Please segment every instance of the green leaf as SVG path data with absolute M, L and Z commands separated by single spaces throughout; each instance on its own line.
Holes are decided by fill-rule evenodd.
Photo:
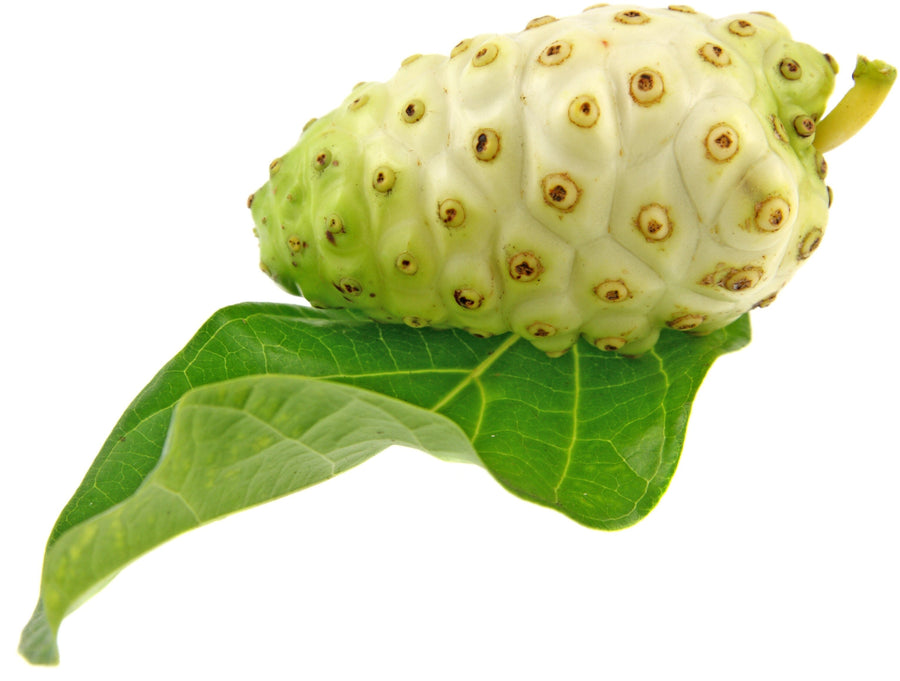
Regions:
M 61 535 L 45 554 L 39 609 L 23 636 L 21 650 L 32 662 L 56 662 L 55 634 L 64 616 L 137 557 L 174 536 L 228 514 L 321 482 L 358 464 L 392 444 L 405 444 L 451 460 L 479 461 L 465 434 L 450 419 L 379 394 L 342 385 L 295 376 L 265 375 L 234 379 L 191 390 L 178 402 L 160 462 L 132 495 L 103 513 L 95 515 Z
M 446 458 L 481 462 L 504 487 L 521 497 L 556 509 L 588 527 L 612 530 L 635 524 L 656 505 L 673 475 L 681 451 L 692 401 L 708 368 L 717 357 L 749 343 L 749 320 L 745 317 L 726 328 L 702 338 L 665 330 L 653 351 L 639 358 L 624 358 L 581 343 L 563 357 L 551 359 L 514 335 L 480 340 L 465 333 L 379 324 L 344 311 L 323 311 L 284 305 L 247 303 L 219 310 L 136 398 L 119 421 L 53 529 L 47 547 L 40 601 L 19 648 L 31 662 L 55 662 L 55 633 L 63 616 L 135 557 L 175 535 L 214 518 L 318 482 L 398 441 Z M 327 458 L 346 444 L 354 454 L 338 454 L 335 466 L 301 446 L 326 431 L 337 437 Z M 319 407 L 325 396 L 347 402 L 341 427 Z M 277 432 L 290 436 L 263 457 L 253 454 Z M 89 549 L 95 562 L 76 568 L 72 553 Z M 231 401 L 244 391 L 256 395 L 237 409 Z M 374 422 L 358 418 L 368 408 L 380 410 Z M 266 406 L 262 417 L 246 405 Z M 228 476 L 228 486 L 207 483 Z M 224 431 L 239 444 L 220 441 Z M 279 402 L 290 402 L 294 409 L 278 409 Z

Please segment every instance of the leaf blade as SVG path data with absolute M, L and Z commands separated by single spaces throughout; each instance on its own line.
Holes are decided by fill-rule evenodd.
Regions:
M 180 534 L 224 516 L 322 482 L 362 462 L 390 445 L 401 444 L 427 451 L 441 458 L 479 463 L 465 435 L 455 424 L 440 415 L 358 388 L 298 376 L 252 375 L 200 387 L 188 392 L 178 404 L 160 462 L 137 489 L 123 501 L 63 533 L 46 552 L 40 602 L 21 639 L 20 652 L 33 663 L 52 664 L 59 660 L 54 637 L 64 617 L 140 555 Z M 358 427 L 346 429 L 341 422 L 346 413 Z
M 126 410 L 54 527 L 46 552 L 42 599 L 22 637 L 23 653 L 37 661 L 55 658 L 55 631 L 65 614 L 123 567 L 121 544 L 124 526 L 114 523 L 122 507 L 164 509 L 167 515 L 160 535 L 147 527 L 126 554 L 133 557 L 168 538 L 225 513 L 304 487 L 302 480 L 323 480 L 340 471 L 332 466 L 299 480 L 281 471 L 262 475 L 269 487 L 255 484 L 259 472 L 245 467 L 232 476 L 245 498 L 228 502 L 219 485 L 208 485 L 192 502 L 180 492 L 180 483 L 160 485 L 178 470 L 162 455 L 177 429 L 168 425 L 176 405 L 190 415 L 194 399 L 240 381 L 297 381 L 393 401 L 391 410 L 414 410 L 441 424 L 451 424 L 461 435 L 448 451 L 436 450 L 443 458 L 480 461 L 507 490 L 527 500 L 556 509 L 587 527 L 609 530 L 632 526 L 654 507 L 669 484 L 680 455 L 693 397 L 713 360 L 750 342 L 748 317 L 702 339 L 665 330 L 654 350 L 641 358 L 626 358 L 597 351 L 584 343 L 562 358 L 551 359 L 513 336 L 478 340 L 461 331 L 434 332 L 380 324 L 351 313 L 271 304 L 248 303 L 218 310 L 177 356 L 162 369 Z M 112 557 L 114 562 L 72 584 L 60 566 L 78 536 L 94 542 L 93 550 Z M 370 457 L 381 441 L 356 421 L 346 432 Z M 198 468 L 207 475 L 219 464 L 211 459 Z M 217 421 L 207 414 L 198 420 L 208 425 Z M 400 441 L 428 450 L 413 439 Z M 228 424 L 219 423 L 218 431 L 229 433 Z M 286 489 L 270 483 L 285 478 Z M 305 426 L 294 414 L 293 428 Z M 93 539 L 101 525 L 101 540 Z

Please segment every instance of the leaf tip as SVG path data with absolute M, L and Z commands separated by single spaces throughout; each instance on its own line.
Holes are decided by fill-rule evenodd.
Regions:
M 53 666 L 59 664 L 59 654 L 56 637 L 56 632 L 48 620 L 44 608 L 43 601 L 40 599 L 31 618 L 22 631 L 18 651 L 30 664 Z

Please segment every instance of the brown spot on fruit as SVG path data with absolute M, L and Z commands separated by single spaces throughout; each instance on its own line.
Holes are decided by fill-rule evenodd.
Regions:
M 614 20 L 617 22 L 628 25 L 641 25 L 649 23 L 651 19 L 648 15 L 636 9 L 629 9 L 618 13 L 614 16 Z
M 349 277 L 343 277 L 338 283 L 334 285 L 336 289 L 346 296 L 357 297 L 362 293 L 362 285 L 356 280 Z
M 557 333 L 557 329 L 552 325 L 548 323 L 539 321 L 535 321 L 527 327 L 526 331 L 530 335 L 536 337 L 547 337 L 555 335 Z
M 768 116 L 774 133 L 778 140 L 787 144 L 789 140 L 785 126 L 778 116 L 773 114 L 773 115 Z
M 373 176 L 372 185 L 375 190 L 381 193 L 388 193 L 393 187 L 396 180 L 396 176 L 393 170 L 387 166 L 380 166 L 374 171 Z
M 542 179 L 542 189 L 545 203 L 563 212 L 569 212 L 573 210 L 579 199 L 581 191 L 577 184 L 565 173 L 553 173 L 546 176 Z
M 467 288 L 463 288 L 454 290 L 454 299 L 457 305 L 468 310 L 473 310 L 478 308 L 482 305 L 484 298 L 480 293 L 473 289 Z
M 667 239 L 672 234 L 672 223 L 669 217 L 666 207 L 659 204 L 654 203 L 642 207 L 635 221 L 636 226 L 648 241 L 657 242 Z
M 794 118 L 793 125 L 795 130 L 799 136 L 805 138 L 813 136 L 816 130 L 816 122 L 812 117 L 805 115 L 801 115 Z
M 464 39 L 455 45 L 450 54 L 450 58 L 452 59 L 458 56 L 469 49 L 472 41 L 469 39 Z
M 524 30 L 529 30 L 552 23 L 558 21 L 555 17 L 548 15 L 538 17 L 529 21 Z
M 755 220 L 754 224 L 760 231 L 767 232 L 775 232 L 782 228 L 789 220 L 791 209 L 787 201 L 778 196 L 773 196 L 756 205 Z
M 756 33 L 757 29 L 751 22 L 743 19 L 737 19 L 729 23 L 728 28 L 729 32 L 740 37 L 751 37 Z
M 331 150 L 325 149 L 321 150 L 314 156 L 313 163 L 314 168 L 318 171 L 322 171 L 330 165 L 332 160 Z
M 500 136 L 495 130 L 485 128 L 477 131 L 473 139 L 473 147 L 475 156 L 478 160 L 486 162 L 494 160 L 500 152 Z
M 457 228 L 464 224 L 466 217 L 465 209 L 462 203 L 455 199 L 445 199 L 438 205 L 438 217 L 445 226 L 449 228 Z
M 613 303 L 621 302 L 631 297 L 631 294 L 624 281 L 620 280 L 606 280 L 596 286 L 593 290 L 596 296 L 600 299 L 606 302 Z
M 687 314 L 667 322 L 666 325 L 675 330 L 685 331 L 694 329 L 701 325 L 706 319 L 705 315 L 699 314 Z
M 543 50 L 537 59 L 539 63 L 546 66 L 555 66 L 563 63 L 571 56 L 573 48 L 570 42 L 560 40 L 552 43 Z
M 646 68 L 637 72 L 631 77 L 629 91 L 632 99 L 640 106 L 648 107 L 660 102 L 665 92 L 662 75 L 656 71 L 651 69 Z
M 619 337 L 605 337 L 603 338 L 599 338 L 594 341 L 595 346 L 604 351 L 612 352 L 621 349 L 626 343 L 626 339 Z
M 476 53 L 473 57 L 471 63 L 475 67 L 482 67 L 490 64 L 495 61 L 495 60 L 499 54 L 499 48 L 494 42 L 488 42 L 483 45 Z
M 778 293 L 775 292 L 764 298 L 755 304 L 753 308 L 764 308 L 770 306 L 774 302 L 777 297 Z
M 410 124 L 415 123 L 422 119 L 425 113 L 425 105 L 420 99 L 414 99 L 409 101 L 408 101 L 401 111 L 401 117 L 404 122 Z
M 828 169 L 827 163 L 824 157 L 821 153 L 817 151 L 815 156 L 815 160 L 817 176 L 821 179 L 825 179 L 827 175 Z
M 747 268 L 732 271 L 721 284 L 726 289 L 735 292 L 740 292 L 751 289 L 757 285 L 764 274 L 763 270 L 757 267 L 747 267 Z
M 516 281 L 523 282 L 528 282 L 533 281 L 539 277 L 543 271 L 543 267 L 539 258 L 533 252 L 522 252 L 514 255 L 508 260 L 508 271 L 511 278 Z
M 407 275 L 414 275 L 418 270 L 418 263 L 414 256 L 408 252 L 404 252 L 399 254 L 395 261 L 395 265 L 398 270 Z
M 731 58 L 722 46 L 712 43 L 705 43 L 698 51 L 699 55 L 708 62 L 720 68 L 731 64 Z
M 779 64 L 779 72 L 786 80 L 799 80 L 802 76 L 802 68 L 798 62 L 791 58 L 784 58 Z
M 729 125 L 725 123 L 720 123 L 711 128 L 706 138 L 705 143 L 707 157 L 717 162 L 724 162 L 728 161 L 736 155 L 739 149 L 739 140 L 738 133 Z
M 571 102 L 568 111 L 568 117 L 571 122 L 580 127 L 585 128 L 589 128 L 595 125 L 599 118 L 600 114 L 599 106 L 595 98 L 590 95 L 585 94 L 575 97 Z
M 801 241 L 798 251 L 798 260 L 804 260 L 810 257 L 815 250 L 820 246 L 823 235 L 823 230 L 818 227 L 814 227 L 805 234 Z
M 362 94 L 354 99 L 348 106 L 349 111 L 356 111 L 360 109 L 368 103 L 370 97 L 366 94 Z

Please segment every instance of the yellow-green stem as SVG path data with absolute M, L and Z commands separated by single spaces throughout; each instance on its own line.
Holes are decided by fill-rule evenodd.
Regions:
M 817 124 L 814 145 L 818 151 L 823 153 L 835 148 L 856 134 L 872 117 L 884 101 L 896 78 L 897 72 L 896 68 L 880 60 L 871 61 L 859 55 L 853 75 L 854 85 L 828 115 Z

